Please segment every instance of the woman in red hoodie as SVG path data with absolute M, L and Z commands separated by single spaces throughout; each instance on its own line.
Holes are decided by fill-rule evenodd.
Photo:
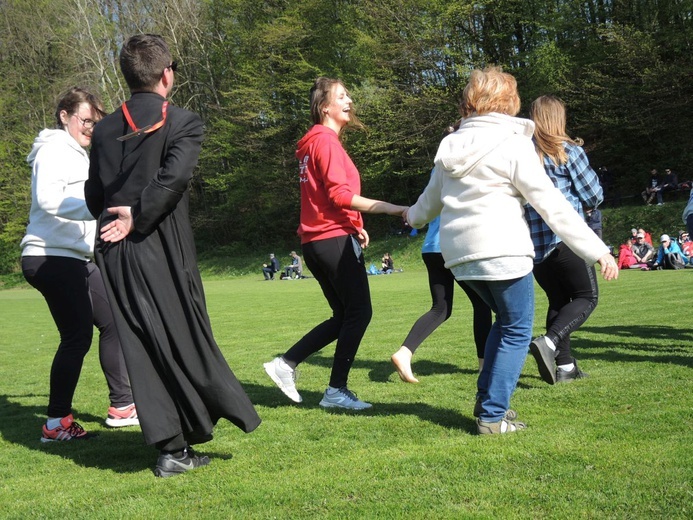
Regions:
M 295 370 L 297 365 L 332 342 L 337 341 L 329 384 L 319 404 L 325 408 L 344 408 L 354 410 L 370 408 L 371 404 L 361 401 L 347 387 L 348 376 L 361 340 L 371 319 L 372 311 L 368 281 L 362 249 L 368 245 L 369 237 L 363 226 L 361 212 L 386 214 L 401 216 L 406 207 L 362 197 L 359 172 L 341 144 L 339 136 L 348 125 L 359 127 L 363 126 L 352 111 L 352 100 L 342 82 L 336 79 L 319 77 L 311 89 L 311 118 L 313 125 L 299 142 L 296 153 L 299 163 L 299 179 L 301 191 L 301 213 L 298 233 L 301 238 L 304 261 L 319 284 L 332 310 L 332 316 L 312 329 L 283 355 L 264 364 L 266 372 L 282 391 L 295 402 L 303 401 L 295 386 Z

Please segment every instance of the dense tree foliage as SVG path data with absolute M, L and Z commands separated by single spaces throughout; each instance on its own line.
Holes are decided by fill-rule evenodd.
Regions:
M 649 169 L 670 167 L 690 178 L 690 124 L 693 119 L 693 0 L 128 0 L 3 0 L 0 4 L 0 109 L 4 120 L 0 130 L 0 272 L 15 268 L 30 202 L 30 175 L 24 159 L 38 130 L 53 124 L 54 103 L 59 93 L 75 83 L 97 89 L 110 111 L 128 97 L 117 67 L 117 53 L 124 38 L 139 31 L 163 34 L 180 64 L 173 102 L 199 112 L 206 122 L 207 136 L 193 188 L 197 236 L 204 247 L 252 248 L 267 244 L 295 244 L 299 202 L 296 181 L 295 142 L 308 127 L 308 89 L 316 76 L 325 75 L 343 78 L 368 129 L 346 135 L 346 145 L 364 177 L 364 195 L 412 204 L 426 182 L 442 129 L 455 120 L 457 98 L 471 69 L 497 63 L 517 76 L 525 109 L 535 96 L 547 93 L 559 94 L 568 104 L 570 132 L 583 138 L 594 166 L 607 165 L 615 174 L 611 188 L 629 194 L 638 192 Z M 367 220 L 379 232 L 396 223 L 384 217 Z

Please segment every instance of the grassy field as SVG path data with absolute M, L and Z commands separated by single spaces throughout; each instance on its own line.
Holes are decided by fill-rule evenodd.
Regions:
M 399 381 L 389 361 L 413 323 L 429 304 L 425 272 L 405 266 L 404 273 L 370 278 L 375 313 L 354 365 L 349 386 L 375 407 L 361 414 L 324 412 L 317 404 L 328 380 L 332 346 L 301 365 L 298 386 L 305 403 L 292 405 L 265 375 L 261 364 L 284 350 L 326 315 L 326 306 L 315 280 L 261 282 L 261 275 L 206 279 L 208 305 L 217 341 L 263 418 L 263 425 L 247 436 L 224 420 L 216 427 L 214 440 L 199 449 L 213 458 L 210 466 L 169 480 L 152 477 L 156 452 L 144 445 L 138 428 L 110 430 L 104 425 L 108 394 L 95 349 L 88 355 L 74 402 L 76 420 L 100 437 L 84 443 L 39 443 L 46 406 L 48 375 L 58 336 L 39 292 L 23 288 L 0 291 L 0 445 L 4 457 L 0 469 L 0 517 L 5 518 L 204 518 L 689 518 L 693 517 L 693 384 L 693 333 L 690 326 L 693 271 L 624 272 L 618 282 L 602 283 L 600 305 L 572 342 L 587 379 L 551 388 L 539 379 L 533 358 L 527 361 L 512 403 L 529 428 L 517 434 L 489 438 L 476 436 L 472 414 L 477 364 L 472 338 L 469 302 L 458 290 L 454 315 L 418 350 L 413 367 L 422 384 L 410 386 Z M 538 292 L 535 333 L 540 334 L 546 300 Z

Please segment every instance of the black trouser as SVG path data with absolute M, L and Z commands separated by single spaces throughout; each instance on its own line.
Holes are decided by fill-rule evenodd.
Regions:
M 337 341 L 330 381 L 330 386 L 337 388 L 347 386 L 348 375 L 363 336 L 371 320 L 372 310 L 368 280 L 361 248 L 354 236 L 341 236 L 307 243 L 302 246 L 305 264 L 318 282 L 332 310 L 333 316 L 316 326 L 285 353 L 283 357 L 290 365 L 295 366 L 312 354 L 320 350 L 332 342 Z
M 557 346 L 556 361 L 559 366 L 574 362 L 570 347 L 570 334 L 581 326 L 587 319 L 598 303 L 598 288 L 595 268 L 587 263 L 573 252 L 562 242 L 543 262 L 534 265 L 533 273 L 537 282 L 546 294 L 549 303 L 546 320 L 547 335 Z
M 423 253 L 422 258 L 427 269 L 432 303 L 431 309 L 416 321 L 403 343 L 409 350 L 413 353 L 424 340 L 452 314 L 455 278 L 451 271 L 444 266 L 444 260 L 441 253 Z M 483 358 L 486 341 L 492 325 L 492 314 L 490 309 L 475 291 L 462 281 L 456 282 L 465 292 L 473 306 L 473 323 L 475 344 L 478 358 Z
M 133 400 L 121 347 L 100 271 L 95 264 L 71 258 L 55 256 L 38 257 L 26 256 L 22 258 L 22 269 L 26 280 L 44 296 L 60 335 L 60 344 L 53 360 L 50 377 L 50 393 L 47 417 L 64 417 L 71 413 L 72 401 L 85 356 L 91 346 L 94 324 L 99 330 L 99 358 L 109 389 L 110 404 L 117 407 L 131 404 Z

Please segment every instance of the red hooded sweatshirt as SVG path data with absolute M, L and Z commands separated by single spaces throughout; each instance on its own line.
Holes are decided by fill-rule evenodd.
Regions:
M 299 176 L 301 191 L 301 213 L 298 231 L 302 244 L 314 241 L 352 234 L 358 234 L 363 228 L 363 221 L 360 212 L 350 209 L 351 203 L 354 195 L 360 195 L 360 175 L 354 164 L 345 151 L 337 135 L 332 129 L 317 123 L 298 142 L 296 156 L 299 161 Z

